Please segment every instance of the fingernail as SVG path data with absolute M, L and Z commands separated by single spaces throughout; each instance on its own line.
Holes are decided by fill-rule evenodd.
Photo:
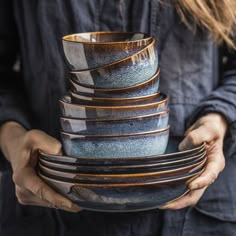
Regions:
M 199 189 L 199 184 L 195 183 L 194 183 L 190 185 L 190 190 L 194 190 Z
M 160 208 L 160 209 L 165 210 L 170 209 L 174 207 L 174 204 L 168 204 L 166 205 L 165 205 L 161 207 Z
M 71 202 L 62 202 L 61 206 L 62 208 L 66 208 L 71 209 L 73 205 Z
M 81 211 L 81 208 L 76 205 L 77 204 L 72 204 L 72 208 L 77 212 Z

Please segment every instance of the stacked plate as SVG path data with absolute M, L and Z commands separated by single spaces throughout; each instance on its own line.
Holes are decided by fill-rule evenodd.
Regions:
M 169 120 L 168 100 L 167 96 L 159 91 L 160 69 L 158 65 L 158 56 L 154 39 L 146 34 L 140 33 L 105 32 L 95 32 L 70 35 L 63 37 L 64 52 L 71 69 L 70 90 L 68 95 L 64 96 L 60 101 L 62 115 L 61 120 L 61 134 L 64 151 L 67 156 L 55 156 L 40 152 L 39 174 L 45 181 L 59 192 L 83 208 L 92 210 L 117 212 L 122 211 L 136 211 L 156 208 L 179 197 L 187 192 L 186 182 L 200 174 L 204 168 L 205 160 L 205 145 L 183 152 L 176 152 L 180 139 L 171 138 L 166 152 L 169 135 L 168 118 Z

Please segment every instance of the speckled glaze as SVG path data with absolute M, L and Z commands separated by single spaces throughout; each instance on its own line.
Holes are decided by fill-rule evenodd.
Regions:
M 160 97 L 160 92 L 158 92 L 154 94 L 146 96 L 137 97 L 129 98 L 102 98 L 92 97 L 76 93 L 74 93 L 76 92 L 71 90 L 69 91 L 72 103 L 77 104 L 85 105 L 100 106 L 123 106 L 132 105 L 147 104 L 154 101 L 158 98 Z
M 145 164 L 160 163 L 170 161 L 177 161 L 186 159 L 204 153 L 206 150 L 205 143 L 195 148 L 188 150 L 182 151 L 178 151 L 178 146 L 181 141 L 184 137 L 173 137 L 171 136 L 168 142 L 165 154 L 161 155 L 146 156 L 135 158 L 128 158 L 130 157 L 124 158 L 95 158 L 89 157 L 87 158 L 82 156 L 75 158 L 67 156 L 63 156 L 47 154 L 39 150 L 39 158 L 51 162 L 64 164 L 77 165 L 98 166 L 98 165 L 102 166 L 125 165 L 136 165 L 136 164 L 140 165 Z
M 141 84 L 136 85 L 134 86 L 128 87 L 121 89 L 96 89 L 88 87 L 83 86 L 74 82 L 72 79 L 70 80 L 71 88 L 79 94 L 84 95 L 89 97 L 112 98 L 128 98 L 144 96 L 148 96 L 154 94 L 159 91 L 160 75 L 160 69 L 158 69 L 157 73 L 150 79 Z
M 61 120 L 61 125 L 62 131 L 71 133 L 80 134 L 89 134 L 94 135 L 99 134 L 103 135 L 110 134 L 126 134 L 152 131 L 160 129 L 167 127 L 169 118 L 169 110 L 155 114 L 149 115 L 124 119 L 75 119 L 65 118 L 61 117 L 60 122 Z
M 69 96 L 65 96 L 59 101 L 61 110 L 62 117 L 73 118 L 124 118 L 138 116 L 147 115 L 156 113 L 167 110 L 168 108 L 168 98 L 165 94 L 161 94 L 157 101 L 144 105 L 117 106 L 94 106 L 74 104 L 71 103 L 71 99 Z
M 130 32 L 92 32 L 90 33 L 81 33 L 64 36 L 62 40 L 64 51 L 65 56 L 71 69 L 74 70 L 82 70 L 94 68 L 103 66 L 123 59 L 141 50 L 146 46 L 151 43 L 152 39 L 150 36 L 142 33 Z
M 40 177 L 59 193 L 70 199 L 73 202 L 77 204 L 82 208 L 95 211 L 120 212 L 143 211 L 158 208 L 166 203 L 174 200 L 187 193 L 188 191 L 186 184 L 189 180 L 197 177 L 203 170 L 199 170 L 190 174 L 180 177 L 171 178 L 154 182 L 143 183 L 127 184 L 106 185 L 102 184 L 98 185 L 94 184 L 77 184 L 55 180 L 47 177 L 39 173 Z
M 155 39 L 151 43 L 143 49 L 136 53 L 120 61 L 115 62 L 95 69 L 78 71 L 71 71 L 71 78 L 77 83 L 94 88 L 123 88 L 128 87 L 142 83 L 149 80 L 150 78 L 154 76 L 158 68 L 158 58 L 157 51 L 155 47 Z
M 101 136 L 95 135 L 80 135 L 61 132 L 61 136 L 64 150 L 66 155 L 74 157 L 83 156 L 83 157 L 112 158 L 118 157 L 122 158 L 131 157 L 137 157 L 155 155 L 164 154 L 168 142 L 169 134 L 169 126 L 167 128 L 155 131 L 144 133 L 140 133 L 121 135 L 105 135 Z
M 85 181 L 91 181 L 89 182 L 94 183 L 95 180 L 98 183 L 124 183 L 129 182 L 131 183 L 139 181 L 145 181 L 151 178 L 161 178 L 183 174 L 192 172 L 192 170 L 196 168 L 200 168 L 204 165 L 205 161 L 205 154 L 194 160 L 182 163 L 173 164 L 169 165 L 162 165 L 154 164 L 151 166 L 137 166 L 133 167 L 127 166 L 112 166 L 112 168 L 105 166 L 66 166 L 65 170 L 62 164 L 60 168 L 51 167 L 50 163 L 40 160 L 39 165 L 39 169 L 43 174 L 48 174 L 52 177 L 63 178 L 70 180 L 80 181 L 79 182 L 84 181 L 83 183 L 89 183 Z M 130 175 L 126 178 L 119 178 L 119 175 Z M 151 177 L 145 173 L 156 173 Z M 116 178 L 107 176 L 104 176 L 107 175 L 116 175 Z M 143 176 L 135 176 L 141 173 L 143 173 Z

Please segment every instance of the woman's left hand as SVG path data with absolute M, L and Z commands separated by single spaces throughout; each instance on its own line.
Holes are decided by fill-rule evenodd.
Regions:
M 184 208 L 190 206 L 196 205 L 208 186 L 214 182 L 218 176 L 220 172 L 224 169 L 225 165 L 225 160 L 223 152 L 223 142 L 225 134 L 227 130 L 227 123 L 224 117 L 217 113 L 210 113 L 197 120 L 187 131 L 184 140 L 180 143 L 179 150 L 185 150 L 201 144 L 204 142 L 206 143 L 207 151 L 207 162 L 206 167 L 203 173 L 197 178 L 188 184 L 190 191 L 187 195 L 164 206 L 160 209 L 166 209 L 175 210 Z

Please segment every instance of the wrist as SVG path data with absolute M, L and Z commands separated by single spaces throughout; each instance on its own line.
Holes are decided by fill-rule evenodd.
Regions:
M 221 136 L 223 136 L 224 137 L 228 129 L 229 125 L 225 117 L 220 113 L 218 113 L 214 112 L 216 113 L 211 112 L 213 113 L 208 113 L 208 114 L 204 116 L 208 119 L 209 119 L 209 121 L 215 124 L 219 130 L 221 134 Z
M 23 137 L 27 132 L 27 130 L 22 126 L 18 123 L 13 121 L 9 121 L 0 126 L 0 148 L 7 160 L 11 161 L 10 158 L 11 155 L 10 154 L 11 149 L 15 148 L 15 145 L 19 145 L 19 138 Z

